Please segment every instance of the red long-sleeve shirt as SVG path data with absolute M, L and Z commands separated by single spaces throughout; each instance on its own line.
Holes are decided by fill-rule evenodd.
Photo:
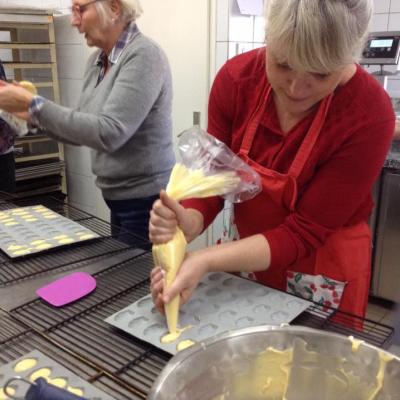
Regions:
M 316 248 L 322 245 L 330 234 L 343 227 L 352 225 L 367 219 L 373 207 L 371 189 L 382 167 L 393 136 L 395 119 L 390 99 L 376 80 L 358 65 L 357 71 L 350 81 L 336 89 L 324 126 L 311 154 L 298 179 L 299 196 L 294 212 L 289 215 L 282 224 L 271 230 L 261 232 L 269 242 L 271 253 L 271 268 L 287 268 L 298 259 L 308 255 Z M 258 100 L 265 81 L 265 49 L 258 49 L 230 59 L 218 73 L 212 87 L 209 102 L 208 132 L 227 144 L 236 154 L 239 150 L 244 132 Z M 315 111 L 308 115 L 285 134 L 281 130 L 272 95 L 256 134 L 250 154 L 252 159 L 264 166 L 282 173 L 287 172 L 314 117 Z M 221 198 L 205 199 L 192 199 L 184 202 L 185 207 L 198 209 L 204 215 L 205 227 L 209 225 L 224 205 Z

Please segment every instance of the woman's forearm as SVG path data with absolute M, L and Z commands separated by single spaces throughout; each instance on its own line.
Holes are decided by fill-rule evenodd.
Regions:
M 187 227 L 183 227 L 183 230 L 185 234 L 186 239 L 188 243 L 190 242 L 199 236 L 202 232 L 204 228 L 204 220 L 203 216 L 198 210 L 192 209 L 187 209 L 188 214 L 190 222 L 190 223 L 187 224 Z
M 218 245 L 196 251 L 197 255 L 203 258 L 208 272 L 222 271 L 231 272 L 237 272 L 244 271 L 249 272 L 262 271 L 268 269 L 271 259 L 269 243 L 263 235 L 259 234 L 247 238 Z

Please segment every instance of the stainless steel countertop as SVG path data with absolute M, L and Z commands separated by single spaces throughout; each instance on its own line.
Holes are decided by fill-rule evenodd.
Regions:
M 388 153 L 384 164 L 384 168 L 396 169 L 400 169 L 400 140 L 394 140 Z

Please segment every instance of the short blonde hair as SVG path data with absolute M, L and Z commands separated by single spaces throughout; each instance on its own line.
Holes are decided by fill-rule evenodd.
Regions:
M 117 0 L 120 2 L 122 11 L 120 18 L 126 22 L 135 21 L 143 12 L 141 5 L 139 0 Z M 103 23 L 107 25 L 111 23 L 111 17 L 109 12 L 110 6 L 108 1 L 102 1 L 95 3 L 98 12 Z
M 266 42 L 272 51 L 276 50 L 279 62 L 286 62 L 291 68 L 302 71 L 325 73 L 329 73 L 340 69 L 359 60 L 364 46 L 372 13 L 372 0 L 266 0 Z

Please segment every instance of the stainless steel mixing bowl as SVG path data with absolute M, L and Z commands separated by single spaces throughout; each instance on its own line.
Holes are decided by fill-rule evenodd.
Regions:
M 149 400 L 218 400 L 227 399 L 244 400 L 283 400 L 391 400 L 400 400 L 400 359 L 371 345 L 352 340 L 345 336 L 303 327 L 260 326 L 230 332 L 197 344 L 179 353 L 170 360 L 154 384 L 148 396 Z M 267 365 L 258 362 L 261 355 L 269 346 L 281 351 L 293 348 L 293 357 L 289 365 L 290 373 L 285 397 L 274 394 L 270 379 L 264 373 L 262 368 L 254 368 L 255 365 Z M 260 379 L 263 383 L 260 391 Z M 377 378 L 381 374 L 382 381 Z

